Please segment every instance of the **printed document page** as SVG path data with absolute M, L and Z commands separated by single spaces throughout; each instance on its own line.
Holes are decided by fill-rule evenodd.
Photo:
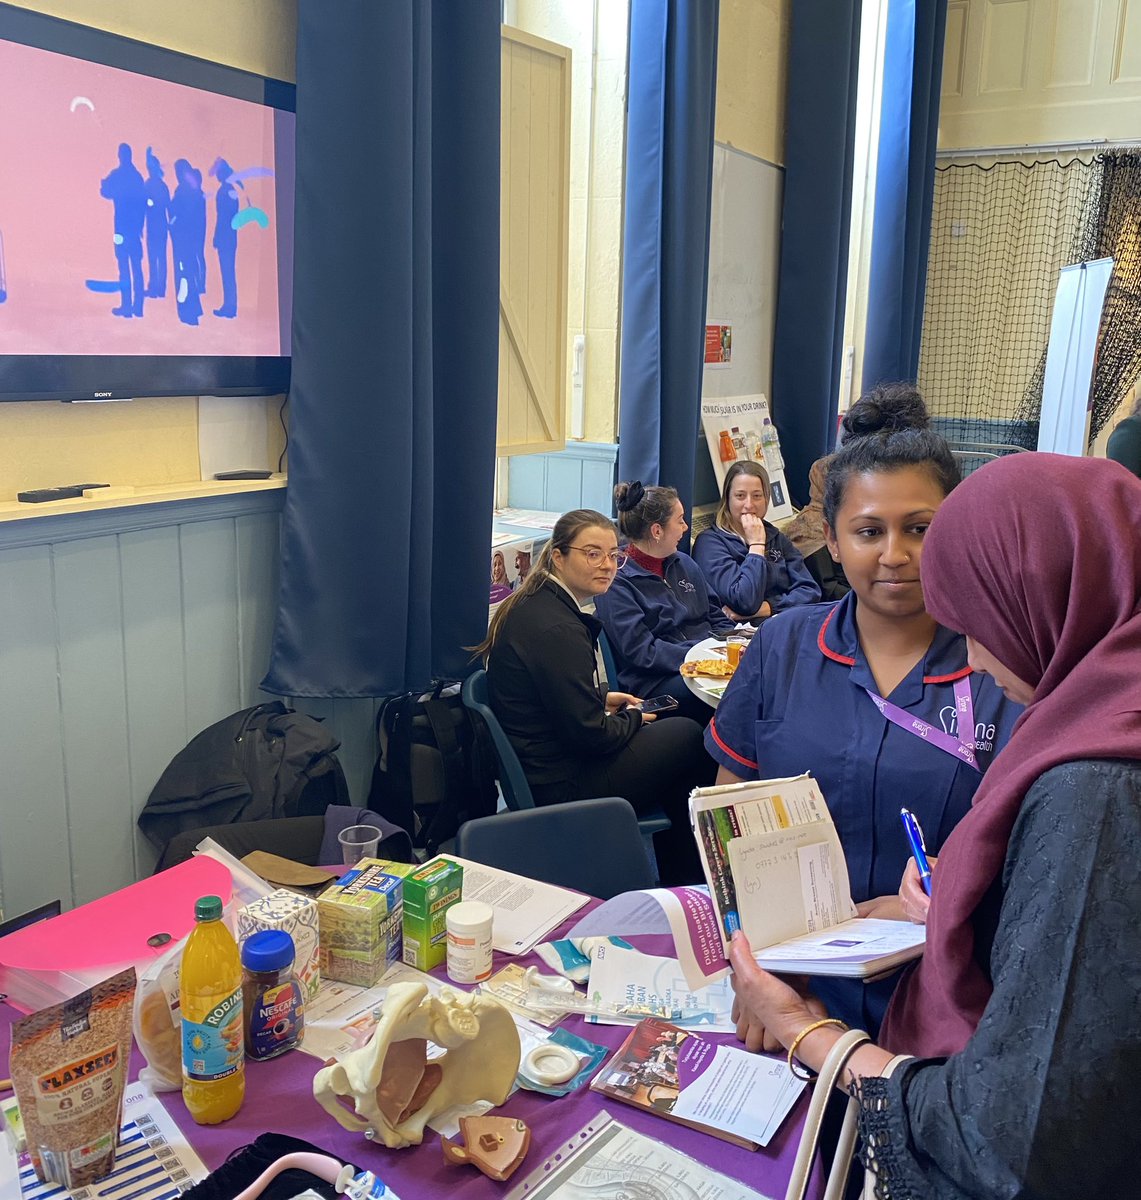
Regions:
M 789 830 L 732 839 L 728 845 L 729 866 L 736 886 L 739 923 L 752 945 L 758 948 L 836 924 L 853 916 L 846 863 L 833 826 L 817 822 Z M 825 827 L 831 831 L 831 840 L 820 839 Z
M 678 1066 L 680 1089 L 670 1112 L 673 1116 L 709 1125 L 765 1146 L 792 1107 L 805 1085 L 792 1074 L 787 1064 L 778 1058 L 749 1053 L 733 1045 L 687 1039 L 680 1048 Z
M 885 959 L 884 967 L 918 956 L 925 942 L 925 927 L 908 922 L 868 918 L 857 918 L 818 932 L 808 934 L 755 952 L 756 961 L 766 969 L 796 972 L 799 965 L 811 966 L 811 973 L 860 977 L 864 973 L 855 969 L 864 964 L 876 964 Z
M 762 1194 L 659 1141 L 621 1125 L 605 1112 L 516 1185 L 505 1200 L 604 1200 L 614 1197 L 678 1198 L 682 1200 L 768 1200 Z
M 526 954 L 561 922 L 588 902 L 588 897 L 576 892 L 450 855 L 442 855 L 464 866 L 463 901 L 480 900 L 492 906 L 494 912 L 492 945 L 494 949 L 513 955 Z M 589 849 L 584 847 L 581 852 L 589 854 Z

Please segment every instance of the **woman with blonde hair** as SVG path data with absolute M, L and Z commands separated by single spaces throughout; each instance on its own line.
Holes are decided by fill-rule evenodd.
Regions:
M 714 525 L 697 537 L 692 555 L 727 615 L 737 620 L 763 619 L 792 606 L 820 601 L 820 590 L 791 541 L 764 519 L 770 505 L 771 486 L 767 471 L 760 463 L 745 461 L 734 463 L 727 472 Z
M 491 706 L 518 755 L 537 805 L 603 796 L 623 796 L 639 813 L 661 808 L 671 820 L 673 828 L 655 837 L 655 848 L 663 884 L 698 881 L 701 871 L 688 820 L 688 796 L 691 789 L 712 781 L 714 765 L 703 749 L 701 726 L 682 717 L 655 724 L 653 715 L 640 713 L 641 697 L 603 689 L 596 660 L 600 620 L 585 608 L 608 590 L 627 554 L 619 550 L 613 521 L 593 510 L 576 510 L 560 516 L 545 547 L 520 586 L 494 613 L 486 640 L 475 650 L 486 662 Z

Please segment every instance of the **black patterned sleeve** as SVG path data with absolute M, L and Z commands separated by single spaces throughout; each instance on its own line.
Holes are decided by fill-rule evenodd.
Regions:
M 880 1200 L 957 1200 L 967 1197 L 1037 1200 L 1122 1195 L 1136 1186 L 1136 1166 L 1141 1145 L 1141 768 L 1141 763 L 1075 762 L 1052 769 L 1028 793 L 1011 838 L 1003 879 L 1005 892 L 991 956 L 994 991 L 976 1033 L 962 1052 L 946 1060 L 911 1060 L 886 1079 L 865 1079 L 857 1089 L 863 1150 Z

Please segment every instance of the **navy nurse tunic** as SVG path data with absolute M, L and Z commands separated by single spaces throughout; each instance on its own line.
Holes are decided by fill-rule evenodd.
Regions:
M 950 832 L 969 809 L 982 775 L 954 756 L 888 721 L 863 689 L 878 690 L 858 639 L 855 617 L 857 597 L 852 592 L 834 604 L 793 607 L 764 623 L 745 654 L 705 734 L 708 752 L 740 778 L 779 778 L 810 771 L 819 784 L 844 847 L 854 902 L 896 893 L 910 852 L 900 821 L 900 807 L 911 808 L 924 831 L 928 850 L 936 855 Z M 954 681 L 969 676 L 974 707 L 976 756 L 983 772 L 1006 742 L 1022 707 L 1006 699 L 989 676 L 974 674 L 967 665 L 965 638 L 939 626 L 926 656 L 886 699 L 950 734 L 957 735 Z M 866 1012 L 852 1011 L 850 981 L 846 982 L 846 1019 L 877 1026 L 891 988 L 870 987 Z M 822 999 L 839 1001 L 831 987 L 813 986 Z

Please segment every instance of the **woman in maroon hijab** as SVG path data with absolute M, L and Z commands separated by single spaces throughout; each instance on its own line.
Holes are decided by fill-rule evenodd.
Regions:
M 850 1058 L 842 1080 L 861 1100 L 861 1131 L 876 1196 L 896 1200 L 978 1197 L 1089 1197 L 1134 1194 L 1141 1146 L 1141 481 L 1115 463 L 1035 453 L 999 460 L 972 475 L 944 501 L 926 536 L 922 584 L 928 610 L 940 623 L 967 634 L 970 661 L 1027 708 L 976 794 L 972 809 L 950 836 L 934 871 L 924 959 L 901 981 L 885 1018 L 880 1047 L 865 1043 Z M 818 1025 L 819 1014 L 798 992 L 758 968 L 739 934 L 731 952 L 738 1002 L 785 1045 L 809 1068 L 817 1071 L 842 1032 L 836 1024 Z

